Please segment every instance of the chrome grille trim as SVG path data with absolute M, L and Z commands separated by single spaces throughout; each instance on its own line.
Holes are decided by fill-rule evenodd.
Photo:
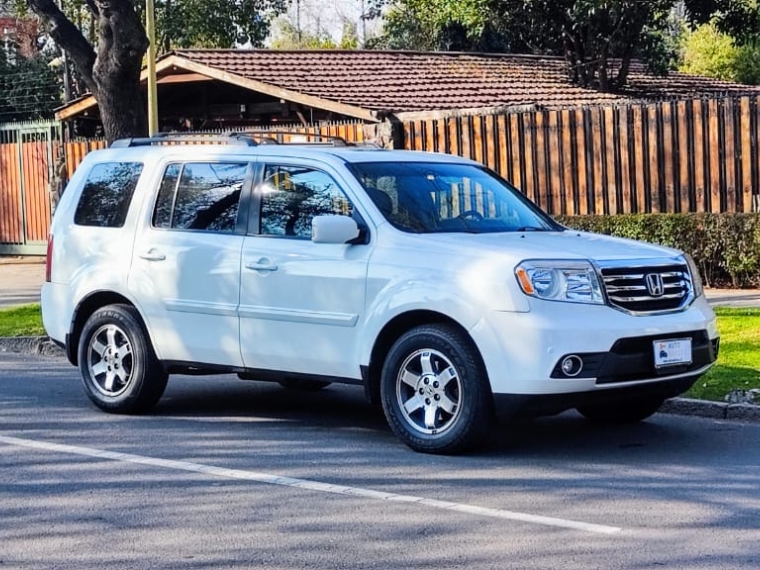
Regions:
M 615 264 L 598 264 L 608 305 L 630 314 L 639 315 L 659 314 L 685 310 L 694 299 L 692 280 L 687 263 L 682 257 L 665 260 L 651 260 L 631 261 L 629 265 Z M 651 295 L 647 286 L 647 275 L 657 274 L 662 285 L 662 295 Z

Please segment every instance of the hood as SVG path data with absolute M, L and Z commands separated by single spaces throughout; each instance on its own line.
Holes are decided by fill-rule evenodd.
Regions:
M 433 249 L 442 247 L 460 253 L 467 253 L 471 255 L 495 255 L 506 256 L 517 261 L 529 259 L 583 259 L 599 261 L 614 260 L 634 260 L 658 258 L 672 258 L 681 254 L 679 250 L 638 241 L 570 230 L 559 232 L 548 232 L 540 231 L 493 233 L 478 234 L 452 233 L 427 234 L 416 236 L 429 244 L 428 248 Z M 465 252 L 464 248 L 472 251 Z

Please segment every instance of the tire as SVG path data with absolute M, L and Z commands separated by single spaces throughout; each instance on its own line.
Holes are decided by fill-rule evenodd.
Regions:
M 278 381 L 281 386 L 288 390 L 311 392 L 320 390 L 325 388 L 332 383 L 328 381 L 324 381 L 290 378 L 288 378 Z
M 664 402 L 664 398 L 660 397 L 652 397 L 625 401 L 621 401 L 603 405 L 585 406 L 577 408 L 577 411 L 587 419 L 594 422 L 608 424 L 629 424 L 641 421 L 651 416 L 657 412 Z
M 78 352 L 79 366 L 85 392 L 92 402 L 100 409 L 111 413 L 134 414 L 147 411 L 159 401 L 165 389 L 168 377 L 158 362 L 147 334 L 136 309 L 128 305 L 119 304 L 104 307 L 93 313 L 85 324 L 80 339 Z
M 414 328 L 400 337 L 391 348 L 386 358 L 381 375 L 381 400 L 386 418 L 393 432 L 409 447 L 420 452 L 440 454 L 455 454 L 473 447 L 475 443 L 482 442 L 493 422 L 493 402 L 485 371 L 478 354 L 467 336 L 454 327 L 445 325 L 425 325 Z

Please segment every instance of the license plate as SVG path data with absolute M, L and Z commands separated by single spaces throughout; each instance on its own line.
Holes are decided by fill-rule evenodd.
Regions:
M 688 364 L 692 364 L 692 349 L 691 338 L 685 339 L 658 340 L 653 342 L 654 350 L 654 363 L 656 368 L 660 368 L 677 365 Z

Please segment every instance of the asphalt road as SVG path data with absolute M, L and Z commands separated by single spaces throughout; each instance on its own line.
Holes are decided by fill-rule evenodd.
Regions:
M 271 384 L 240 381 L 233 377 L 174 377 L 153 415 L 141 417 L 111 416 L 93 409 L 82 392 L 76 370 L 60 359 L 0 353 L 0 569 L 308 568 L 437 569 L 734 569 L 760 567 L 760 425 L 661 415 L 636 426 L 601 429 L 570 413 L 554 418 L 500 426 L 483 451 L 466 456 L 440 457 L 416 454 L 398 442 L 385 425 L 381 413 L 365 403 L 359 388 L 332 386 L 319 393 L 293 394 Z

